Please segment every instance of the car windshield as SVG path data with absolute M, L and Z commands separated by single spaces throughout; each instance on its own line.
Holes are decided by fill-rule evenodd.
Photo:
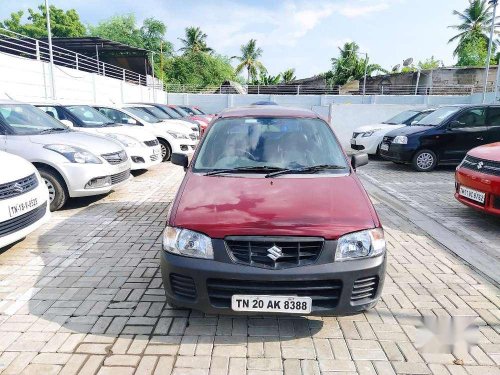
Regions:
M 421 120 L 433 112 L 433 110 L 429 111 L 424 111 L 420 113 L 412 119 L 412 124 Z
M 174 110 L 171 108 L 165 105 L 160 105 L 161 110 L 166 113 L 172 118 L 174 119 L 178 119 L 182 118 L 182 116 Z
M 203 110 L 198 109 L 200 108 L 192 107 L 192 111 L 193 110 L 195 114 L 201 115 L 205 115 L 207 114 L 202 111 Z
M 16 135 L 29 135 L 54 132 L 69 131 L 69 129 L 57 120 L 48 115 L 44 111 L 27 104 L 0 104 L 0 122 L 9 129 Z
M 97 110 L 89 106 L 85 105 L 76 105 L 72 106 L 65 106 L 71 113 L 74 116 L 82 123 L 84 127 L 100 127 L 110 125 L 115 125 L 113 121 L 101 113 Z
M 182 117 L 186 117 L 190 116 L 190 114 L 181 108 L 177 106 L 172 109 L 179 113 Z
M 437 126 L 439 125 L 461 109 L 461 107 L 443 107 L 436 110 L 418 122 L 417 125 L 430 126 Z
M 184 107 L 186 106 L 182 107 L 179 107 L 183 110 L 190 115 L 197 115 L 197 114 L 192 108 L 188 107 Z
M 419 113 L 418 111 L 409 110 L 401 113 L 395 116 L 388 120 L 383 122 L 385 124 L 393 125 L 402 124 L 404 123 Z
M 297 169 L 306 167 L 330 165 L 339 167 L 325 172 L 328 173 L 346 173 L 348 165 L 341 148 L 327 123 L 319 119 L 295 118 L 235 118 L 233 119 L 222 119 L 213 124 L 202 145 L 194 165 L 194 172 L 204 172 L 240 168 L 254 168 L 253 173 L 264 173 L 257 168 L 278 168 Z
M 162 121 L 160 119 L 145 111 L 144 112 L 144 107 L 127 107 L 125 109 L 142 120 L 151 123 L 158 123 Z
M 159 119 L 163 120 L 167 120 L 171 119 L 171 116 L 170 116 L 166 113 L 160 109 L 152 106 L 147 106 L 149 107 L 142 107 L 141 109 L 149 113 Z

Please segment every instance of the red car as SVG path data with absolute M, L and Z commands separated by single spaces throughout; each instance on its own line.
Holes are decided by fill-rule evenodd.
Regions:
M 193 115 L 189 112 L 184 109 L 184 106 L 174 105 L 168 105 L 168 107 L 174 110 L 180 115 L 184 118 L 188 119 L 196 123 L 200 126 L 200 134 L 203 134 L 207 127 L 210 121 L 204 116 L 206 115 Z
M 461 164 L 457 167 L 455 175 L 456 187 L 455 198 L 462 203 L 475 209 L 496 215 L 500 215 L 500 142 L 498 142 L 475 148 L 469 151 Z
M 190 163 L 183 154 L 173 154 L 172 162 L 185 168 L 186 174 L 168 213 L 161 255 L 161 269 L 167 300 L 171 305 L 193 308 L 212 314 L 254 314 L 271 313 L 328 315 L 359 312 L 374 306 L 380 297 L 386 269 L 386 248 L 383 229 L 373 206 L 355 172 L 356 168 L 369 162 L 367 154 L 358 154 L 349 159 L 345 154 L 330 126 L 313 111 L 273 106 L 255 106 L 225 110 L 211 123 Z

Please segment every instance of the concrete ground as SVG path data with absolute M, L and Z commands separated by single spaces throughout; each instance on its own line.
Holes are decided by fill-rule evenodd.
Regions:
M 438 374 L 477 375 L 500 374 L 500 306 L 499 289 L 491 280 L 456 256 L 449 247 L 442 244 L 442 235 L 448 230 L 466 238 L 474 245 L 498 246 L 498 223 L 459 206 L 454 210 L 447 206 L 455 202 L 441 191 L 450 188 L 450 169 L 422 176 L 377 161 L 360 171 L 385 227 L 389 253 L 388 272 L 382 299 L 375 308 L 363 314 L 345 317 L 255 317 L 207 316 L 195 311 L 174 309 L 165 304 L 158 262 L 161 245 L 159 237 L 164 226 L 167 209 L 182 178 L 182 169 L 166 163 L 137 177 L 126 186 L 104 198 L 74 200 L 65 210 L 54 213 L 52 221 L 25 240 L 0 253 L 0 373 L 5 374 L 228 374 Z M 422 317 L 440 317 L 440 323 L 448 318 L 473 317 L 472 331 L 477 333 L 475 343 L 468 351 L 461 347 L 437 352 L 435 348 L 419 348 L 428 336 L 422 325 Z M 428 202 L 422 212 L 411 212 L 398 205 L 399 193 L 416 202 Z M 446 226 L 434 236 L 424 233 L 425 216 L 432 222 L 433 213 Z M 439 343 L 439 336 L 434 336 L 430 342 Z

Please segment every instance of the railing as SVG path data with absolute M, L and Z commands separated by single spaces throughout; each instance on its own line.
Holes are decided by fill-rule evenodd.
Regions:
M 152 82 L 148 81 L 146 76 L 140 74 L 78 53 L 70 50 L 53 45 L 53 59 L 55 65 L 97 74 L 108 77 L 113 78 L 140 85 L 147 85 Z M 4 28 L 0 28 L 0 52 L 11 54 L 27 58 L 46 62 L 50 62 L 48 43 L 13 32 Z

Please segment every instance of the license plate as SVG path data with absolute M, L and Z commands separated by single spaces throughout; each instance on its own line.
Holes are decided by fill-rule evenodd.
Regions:
M 389 145 L 387 144 L 382 144 L 380 147 L 380 149 L 384 151 L 388 151 L 389 149 Z
M 15 217 L 20 215 L 37 207 L 38 205 L 38 200 L 37 198 L 33 198 L 13 205 L 8 206 L 10 217 Z
M 310 297 L 284 296 L 254 295 L 232 295 L 232 309 L 235 311 L 262 312 L 281 313 L 308 314 L 311 312 L 312 301 Z
M 472 189 L 462 186 L 460 186 L 459 193 L 462 196 L 480 203 L 484 204 L 485 200 L 485 193 Z

